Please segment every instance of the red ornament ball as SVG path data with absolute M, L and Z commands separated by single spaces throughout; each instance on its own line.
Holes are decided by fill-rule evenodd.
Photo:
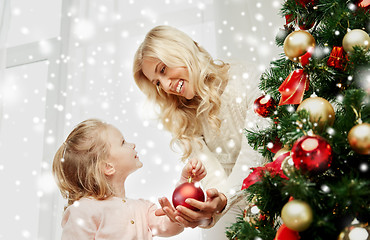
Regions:
M 205 198 L 205 196 L 203 190 L 198 186 L 192 182 L 185 182 L 177 187 L 173 192 L 172 201 L 175 208 L 179 205 L 181 205 L 195 211 L 199 211 L 200 210 L 186 203 L 185 200 L 188 198 L 192 198 L 196 200 L 204 202 Z
M 267 149 L 273 153 L 277 153 L 281 148 L 282 150 L 282 147 L 283 145 L 278 137 L 276 137 L 273 142 L 268 143 L 267 145 Z
M 275 237 L 274 240 L 299 240 L 300 238 L 300 236 L 298 232 L 290 229 L 284 224 L 282 224 L 279 228 Z
M 332 158 L 332 149 L 329 143 L 323 138 L 319 136 L 303 136 L 295 142 L 291 150 L 291 156 L 295 166 L 297 169 L 301 169 L 304 172 L 309 172 L 318 173 L 322 172 L 326 170 L 331 166 Z
M 253 106 L 255 113 L 256 113 L 262 117 L 266 117 L 271 116 L 276 109 L 276 103 L 273 98 L 272 99 L 270 95 L 265 95 L 261 96 L 254 101 L 254 106 Z

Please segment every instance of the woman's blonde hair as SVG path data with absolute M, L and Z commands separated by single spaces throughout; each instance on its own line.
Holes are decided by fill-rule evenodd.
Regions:
M 105 176 L 101 166 L 103 160 L 107 159 L 109 156 L 110 147 L 106 139 L 107 138 L 106 131 L 109 124 L 96 119 L 90 119 L 84 121 L 77 125 L 57 151 L 54 157 L 52 170 L 57 184 L 63 197 L 69 201 L 67 207 L 83 197 L 92 197 L 99 200 L 104 199 L 112 195 L 113 191 Z
M 218 131 L 221 124 L 220 120 L 217 116 L 220 109 L 221 103 L 220 95 L 228 81 L 228 76 L 229 64 L 219 61 L 216 62 L 207 51 L 193 40 L 185 33 L 175 28 L 168 26 L 157 26 L 148 32 L 143 42 L 139 47 L 134 57 L 133 72 L 134 78 L 136 83 L 143 93 L 147 95 L 148 99 L 153 101 L 159 105 L 161 111 L 160 118 L 165 128 L 172 133 L 173 137 L 171 144 L 172 147 L 175 142 L 179 142 L 183 149 L 183 159 L 189 157 L 192 151 L 192 142 L 199 139 L 202 131 L 202 124 L 210 124 L 214 129 Z M 183 97 L 167 93 L 150 82 L 143 73 L 142 68 L 142 63 L 144 58 L 155 58 L 160 60 L 166 65 L 170 67 L 186 67 L 189 73 L 189 77 L 194 83 L 194 88 L 196 95 L 193 99 L 189 100 Z

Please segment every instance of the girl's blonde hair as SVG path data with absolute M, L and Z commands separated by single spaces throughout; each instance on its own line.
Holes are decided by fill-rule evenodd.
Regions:
M 143 42 L 139 47 L 134 57 L 133 72 L 134 78 L 136 83 L 143 93 L 147 95 L 148 99 L 153 101 L 160 106 L 161 113 L 160 118 L 165 128 L 172 133 L 173 137 L 171 144 L 172 147 L 177 140 L 183 148 L 183 159 L 189 157 L 192 151 L 192 143 L 194 140 L 198 141 L 202 131 L 202 125 L 206 120 L 215 130 L 219 131 L 221 120 L 217 117 L 221 104 L 220 96 L 228 81 L 228 76 L 229 64 L 220 61 L 216 62 L 206 50 L 195 42 L 185 33 L 175 28 L 168 26 L 157 26 L 148 32 Z M 142 63 L 144 58 L 155 58 L 160 60 L 166 65 L 170 67 L 187 67 L 189 73 L 189 77 L 194 83 L 194 88 L 196 95 L 193 99 L 189 100 L 183 97 L 167 93 L 150 82 L 143 73 L 142 68 Z
M 64 142 L 59 148 L 54 157 L 52 170 L 57 184 L 63 197 L 69 201 L 67 207 L 83 197 L 92 197 L 99 200 L 104 199 L 112 195 L 113 191 L 105 176 L 101 166 L 103 160 L 107 159 L 109 156 L 110 147 L 106 139 L 107 137 L 106 132 L 108 124 L 96 119 L 90 119 L 84 121 L 77 125 Z

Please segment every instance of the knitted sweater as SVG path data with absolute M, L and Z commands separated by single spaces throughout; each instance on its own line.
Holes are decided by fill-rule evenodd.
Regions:
M 230 73 L 230 79 L 221 97 L 222 106 L 219 113 L 219 117 L 222 121 L 219 135 L 208 125 L 207 120 L 203 121 L 203 135 L 201 140 L 202 146 L 194 144 L 195 150 L 190 157 L 200 159 L 206 167 L 207 173 L 206 177 L 201 182 L 204 189 L 215 188 L 227 196 L 227 206 L 222 212 L 216 215 L 210 227 L 214 225 L 220 217 L 228 211 L 230 207 L 239 202 L 245 196 L 241 188 L 243 180 L 247 177 L 253 167 L 261 166 L 265 163 L 265 159 L 256 151 L 251 148 L 244 133 L 245 128 L 250 129 L 256 127 L 258 121 L 259 125 L 266 125 L 266 121 L 254 113 L 253 106 L 254 100 L 261 95 L 258 88 L 259 78 L 253 72 L 254 69 L 248 69 L 242 65 L 232 66 Z

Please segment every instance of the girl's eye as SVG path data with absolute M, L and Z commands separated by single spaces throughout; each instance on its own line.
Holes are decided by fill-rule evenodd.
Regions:
M 166 66 L 164 65 L 161 70 L 160 73 L 164 73 Z
M 156 87 L 157 85 L 159 88 L 160 84 L 160 81 L 157 81 L 156 83 Z

